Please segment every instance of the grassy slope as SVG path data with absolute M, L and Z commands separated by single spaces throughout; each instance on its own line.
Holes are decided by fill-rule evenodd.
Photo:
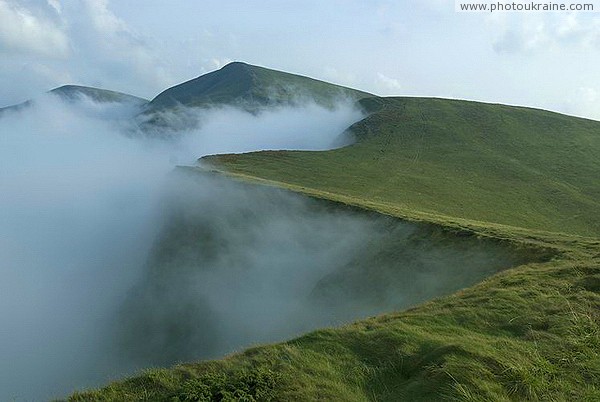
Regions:
M 149 102 L 148 100 L 131 95 L 119 92 L 97 88 L 73 85 L 65 85 L 49 91 L 52 93 L 68 99 L 72 99 L 82 95 L 86 96 L 97 102 L 126 102 L 141 105 Z
M 598 312 L 600 308 L 600 260 L 566 260 L 520 267 L 497 275 L 472 288 L 402 313 L 385 315 L 341 328 L 318 331 L 286 343 L 252 349 L 219 361 L 178 366 L 172 369 L 150 370 L 139 376 L 96 391 L 72 395 L 71 400 L 220 400 L 252 395 L 259 400 L 411 400 L 517 400 L 532 399 L 555 400 L 597 400 L 600 396 L 599 382 L 600 376 L 600 333 Z
M 237 156 L 219 157 L 217 161 L 230 171 L 344 195 L 364 201 L 403 207 L 411 210 L 534 229 L 592 236 L 600 236 L 600 123 L 538 110 L 451 100 L 419 98 L 393 98 L 366 102 L 371 109 L 383 104 L 382 109 L 352 127 L 360 142 L 353 146 L 326 152 L 260 152 Z
M 330 104 L 337 98 L 344 97 L 355 99 L 372 96 L 370 94 L 306 77 L 251 65 L 239 62 L 233 62 L 220 69 L 165 90 L 151 101 L 149 111 L 158 111 L 175 107 L 182 105 L 188 107 L 212 106 L 220 104 L 237 104 L 246 105 L 282 103 L 298 100 L 297 98 L 305 96 L 313 99 L 319 103 Z
M 147 104 L 149 101 L 145 99 L 119 92 L 91 87 L 72 85 L 63 85 L 47 92 L 61 97 L 66 100 L 76 100 L 81 96 L 86 96 L 95 102 L 106 103 L 111 102 L 128 103 L 140 106 Z M 19 104 L 0 108 L 0 115 L 5 112 L 16 111 L 29 107 L 33 104 L 34 100 L 29 100 Z
M 345 149 L 320 153 L 273 152 L 223 157 L 218 160 L 239 177 L 282 186 L 315 196 L 354 204 L 410 219 L 429 220 L 446 226 L 466 228 L 485 236 L 508 238 L 516 243 L 531 243 L 556 249 L 556 257 L 550 262 L 528 264 L 500 273 L 471 288 L 400 313 L 385 315 L 340 328 L 317 331 L 290 342 L 255 348 L 219 361 L 181 365 L 170 369 L 154 370 L 96 391 L 74 394 L 71 400 L 235 400 L 241 398 L 263 400 L 534 400 L 600 400 L 600 245 L 597 202 L 598 188 L 598 123 L 537 111 L 501 106 L 427 99 L 395 99 L 355 128 L 360 143 Z

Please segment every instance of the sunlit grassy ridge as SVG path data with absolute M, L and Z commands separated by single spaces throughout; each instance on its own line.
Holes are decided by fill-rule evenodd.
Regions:
M 97 390 L 73 395 L 71 400 L 359 400 L 472 400 L 600 400 L 600 392 L 600 162 L 600 123 L 537 110 L 450 100 L 397 98 L 362 101 L 372 114 L 352 128 L 358 140 L 354 146 L 328 152 L 266 152 L 206 158 L 217 169 L 247 181 L 279 186 L 306 194 L 371 209 L 402 218 L 432 222 L 455 230 L 458 236 L 466 231 L 482 236 L 507 239 L 517 246 L 527 244 L 554 250 L 554 258 L 550 262 L 525 264 L 498 274 L 473 287 L 402 312 L 380 316 L 340 328 L 321 330 L 288 342 L 255 348 L 218 361 L 180 365 L 170 369 L 150 370 L 138 376 Z
M 598 387 L 600 334 L 598 319 L 600 280 L 599 260 L 588 261 L 564 261 L 524 266 L 499 274 L 475 287 L 429 303 L 407 312 L 382 316 L 337 329 L 318 331 L 290 342 L 252 349 L 219 361 L 178 366 L 172 369 L 150 370 L 141 375 L 96 391 L 73 395 L 72 400 L 231 400 L 243 398 L 261 400 L 524 400 L 596 400 L 600 395 Z
M 576 118 L 539 110 L 452 100 L 420 98 L 363 99 L 364 105 L 375 113 L 351 127 L 359 142 L 352 146 L 325 152 L 264 152 L 208 158 L 229 171 L 353 197 L 367 202 L 386 203 L 418 211 L 527 228 L 592 236 L 600 236 L 600 122 Z

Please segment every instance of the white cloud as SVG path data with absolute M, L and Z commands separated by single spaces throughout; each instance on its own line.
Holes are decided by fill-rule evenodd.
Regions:
M 71 9 L 70 20 L 74 21 L 78 18 L 83 17 L 83 22 L 76 25 L 77 31 L 72 33 L 73 37 L 78 36 L 77 42 L 79 54 L 87 60 L 100 65 L 104 73 L 121 74 L 130 80 L 141 81 L 150 86 L 157 86 L 161 88 L 170 82 L 169 76 L 162 66 L 160 58 L 151 48 L 144 37 L 129 28 L 126 22 L 116 16 L 109 8 L 109 0 L 85 0 L 83 8 L 76 14 L 77 8 Z M 95 67 L 91 64 L 88 69 Z M 90 24 L 90 28 L 83 25 Z
M 65 57 L 69 52 L 69 42 L 67 37 L 61 26 L 45 16 L 40 12 L 36 13 L 9 0 L 0 0 L 0 50 L 6 51 L 9 50 L 26 53 L 28 52 L 50 57 Z
M 351 86 L 355 86 L 357 82 L 356 76 L 348 71 L 343 71 L 336 68 L 329 66 L 323 67 L 323 73 L 324 79 L 328 80 L 334 83 L 341 85 Z
M 215 69 L 219 69 L 226 65 L 227 64 L 233 61 L 233 60 L 226 58 L 212 58 L 210 61 L 210 63 L 211 67 Z
M 525 17 L 517 16 L 510 14 L 499 14 L 487 19 L 491 22 L 492 29 L 496 30 L 496 36 L 492 44 L 494 50 L 499 53 L 512 53 L 532 51 L 547 45 L 550 40 L 548 33 L 548 21 L 541 15 L 529 15 Z
M 583 100 L 590 103 L 599 101 L 599 95 L 597 90 L 593 88 L 586 87 L 583 87 L 579 88 L 579 93 L 581 97 L 582 101 Z
M 0 106 L 21 102 L 62 84 L 76 84 L 92 86 L 126 92 L 141 96 L 152 97 L 161 90 L 175 83 L 163 58 L 150 40 L 129 27 L 125 21 L 113 13 L 108 0 L 84 0 L 72 2 L 62 2 L 58 0 L 0 0 L 0 89 Z
M 573 114 L 600 120 L 600 90 L 596 88 L 584 86 L 586 87 L 580 87 L 573 91 L 568 97 L 566 103 L 566 107 L 567 111 Z
M 89 11 L 89 17 L 98 31 L 105 32 L 111 34 L 118 32 L 130 33 L 125 22 L 115 16 L 108 8 L 108 0 L 84 0 L 85 4 Z
M 62 12 L 62 8 L 61 4 L 59 0 L 47 0 L 48 5 L 53 8 L 56 12 L 56 13 L 60 14 Z
M 387 76 L 381 73 L 377 73 L 377 87 L 380 88 L 382 95 L 398 95 L 399 91 L 403 90 L 403 87 L 398 79 Z
M 494 50 L 499 53 L 510 53 L 544 51 L 553 49 L 578 48 L 588 50 L 597 50 L 600 46 L 600 19 L 589 14 L 580 14 L 571 13 L 567 14 L 525 14 L 521 15 L 509 14 L 498 14 L 490 16 L 487 20 L 495 33 L 495 38 L 492 44 Z

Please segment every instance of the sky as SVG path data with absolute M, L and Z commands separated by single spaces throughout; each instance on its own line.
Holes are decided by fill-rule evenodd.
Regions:
M 60 85 L 71 84 L 94 86 L 152 98 L 164 89 L 221 67 L 231 61 L 241 61 L 316 78 L 382 95 L 447 97 L 537 107 L 600 120 L 600 1 L 594 13 L 455 13 L 455 0 L 304 0 L 300 1 L 148 0 L 0 0 L 0 107 L 21 102 Z

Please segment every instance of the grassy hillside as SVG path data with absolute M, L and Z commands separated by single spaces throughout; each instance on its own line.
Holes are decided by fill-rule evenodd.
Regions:
M 231 176 L 379 211 L 402 218 L 433 222 L 454 230 L 457 237 L 467 234 L 503 239 L 516 245 L 552 250 L 551 261 L 527 263 L 497 274 L 472 287 L 402 312 L 383 315 L 340 328 L 319 330 L 292 341 L 253 348 L 218 361 L 184 364 L 168 369 L 154 369 L 101 389 L 71 395 L 71 401 L 106 400 L 222 401 L 227 400 L 419 401 L 442 400 L 468 401 L 577 400 L 600 400 L 600 182 L 600 123 L 537 110 L 450 100 L 393 98 L 362 101 L 372 114 L 352 128 L 358 143 L 347 148 L 324 152 L 264 152 L 206 158 L 207 162 Z
M 241 106 L 253 109 L 259 106 L 292 103 L 301 101 L 305 98 L 312 99 L 321 104 L 330 105 L 338 98 L 358 99 L 372 95 L 367 93 L 302 76 L 269 69 L 238 62 L 233 62 L 220 69 L 183 83 L 163 91 L 150 102 L 149 111 L 157 111 L 181 106 L 192 107 L 212 106 L 224 104 Z
M 164 136 L 166 131 L 180 131 L 195 127 L 200 123 L 196 108 L 206 108 L 222 106 L 234 106 L 255 114 L 267 108 L 285 105 L 298 105 L 310 101 L 325 107 L 332 107 L 341 100 L 353 101 L 374 95 L 299 75 L 264 68 L 240 62 L 233 62 L 217 70 L 165 90 L 155 97 L 137 118 L 138 126 L 149 135 Z
M 140 105 L 140 106 L 149 102 L 145 99 L 119 92 L 108 90 L 90 87 L 74 85 L 66 85 L 50 90 L 50 93 L 58 95 L 69 100 L 76 99 L 81 96 L 85 96 L 96 102 L 109 102 L 130 103 Z
M 59 96 L 63 99 L 69 101 L 77 100 L 83 96 L 87 97 L 96 102 L 103 103 L 115 102 L 118 103 L 127 103 L 141 107 L 142 106 L 148 103 L 148 100 L 124 93 L 108 90 L 91 87 L 72 85 L 65 85 L 48 91 L 48 93 Z M 16 105 L 0 108 L 0 115 L 5 112 L 12 111 L 17 111 L 32 105 L 34 101 L 33 100 L 29 100 Z
M 582 264 L 574 261 L 526 266 L 500 274 L 473 288 L 402 313 L 385 315 L 341 328 L 317 331 L 295 340 L 277 345 L 255 348 L 219 361 L 181 365 L 172 369 L 148 370 L 144 374 L 99 390 L 72 395 L 72 401 L 162 400 L 166 401 L 227 400 L 315 400 L 332 401 L 403 400 L 416 401 L 445 400 L 478 401 L 501 400 L 598 400 L 600 372 L 600 330 L 598 312 L 600 308 L 600 266 L 597 258 L 593 264 Z
M 358 140 L 354 146 L 325 152 L 264 152 L 213 157 L 204 159 L 229 171 L 342 195 L 355 199 L 357 203 L 376 203 L 384 210 L 388 207 L 546 231 L 562 232 L 587 236 L 600 236 L 600 122 L 571 117 L 540 110 L 454 100 L 419 98 L 378 98 L 362 100 L 362 104 L 374 113 L 351 128 Z

